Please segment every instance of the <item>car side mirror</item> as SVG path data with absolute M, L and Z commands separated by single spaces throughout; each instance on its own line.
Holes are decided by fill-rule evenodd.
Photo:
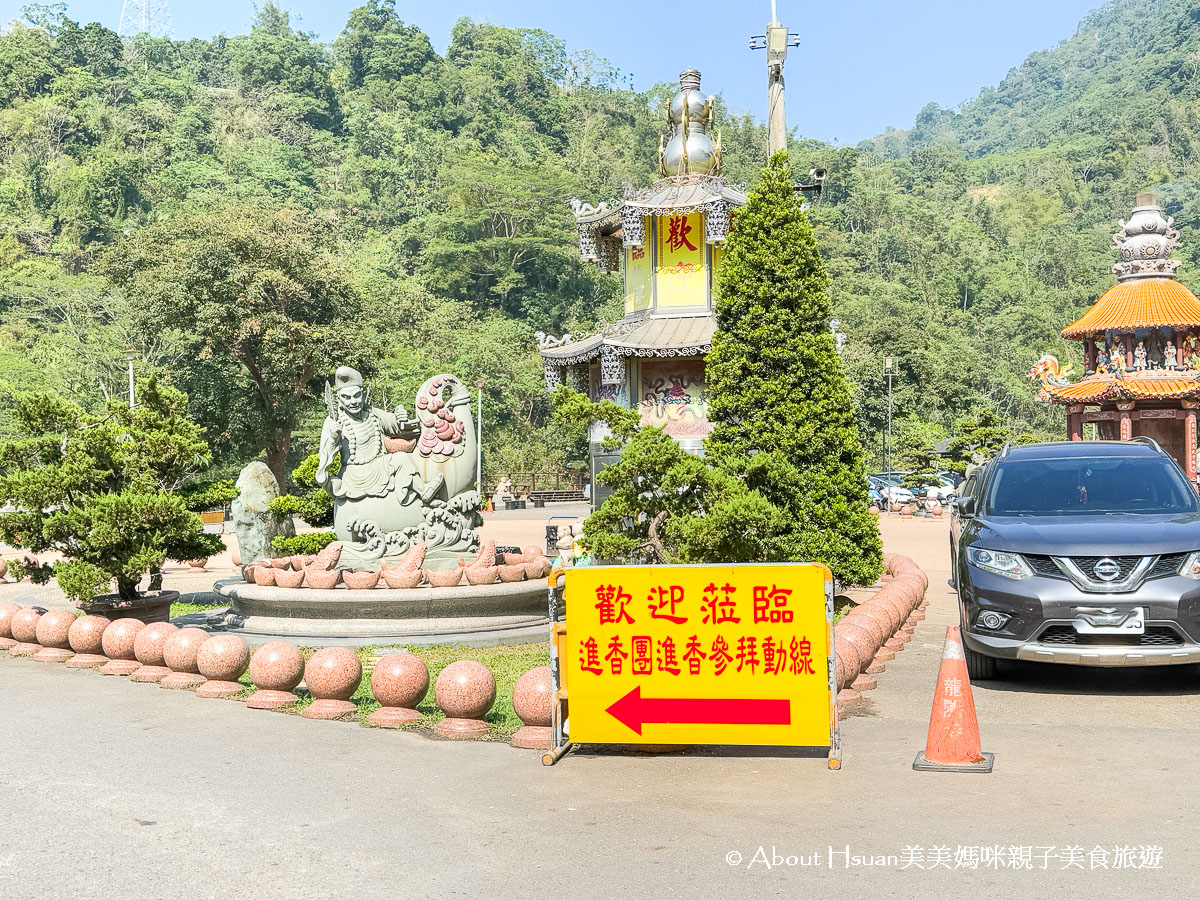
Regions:
M 975 497 L 960 497 L 955 500 L 955 507 L 961 516 L 968 517 L 975 515 Z

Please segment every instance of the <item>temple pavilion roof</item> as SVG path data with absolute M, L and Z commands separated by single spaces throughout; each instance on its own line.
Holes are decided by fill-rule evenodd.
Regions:
M 1173 278 L 1145 277 L 1121 282 L 1103 294 L 1083 316 L 1061 332 L 1063 338 L 1080 339 L 1110 330 L 1126 332 L 1145 327 L 1172 327 L 1177 328 L 1200 327 L 1200 300 L 1187 288 Z
M 1124 372 L 1123 376 L 1114 374 L 1093 374 L 1077 382 L 1061 385 L 1048 384 L 1043 389 L 1049 400 L 1063 404 L 1079 404 L 1111 401 L 1200 399 L 1200 377 L 1194 372 L 1175 372 L 1158 370 L 1154 371 Z
M 599 333 L 554 346 L 544 346 L 539 350 L 544 360 L 555 365 L 569 365 L 584 362 L 606 353 L 618 356 L 685 356 L 706 355 L 711 348 L 712 337 L 715 330 L 715 317 L 710 313 L 698 315 L 659 315 L 624 321 L 603 327 Z

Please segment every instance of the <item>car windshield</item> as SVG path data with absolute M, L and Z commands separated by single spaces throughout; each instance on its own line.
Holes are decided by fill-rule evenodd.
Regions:
M 987 491 L 987 513 L 996 516 L 1052 515 L 1093 515 L 1135 513 L 1166 513 L 1195 512 L 1199 508 L 1197 495 L 1175 465 L 1161 457 L 1112 457 L 1020 460 L 1006 461 L 998 465 Z

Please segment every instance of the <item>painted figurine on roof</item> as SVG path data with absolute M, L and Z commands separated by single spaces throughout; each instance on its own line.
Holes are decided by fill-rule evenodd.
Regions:
M 1029 373 L 1041 381 L 1039 399 L 1067 406 L 1067 432 L 1071 440 L 1090 438 L 1124 440 L 1142 436 L 1156 440 L 1197 483 L 1197 409 L 1200 405 L 1200 300 L 1175 277 L 1180 263 L 1169 256 L 1181 244 L 1172 219 L 1164 216 L 1152 193 L 1141 193 L 1129 219 L 1113 238 L 1119 261 L 1112 267 L 1118 283 L 1103 294 L 1083 316 L 1062 331 L 1062 337 L 1083 341 L 1086 373 L 1079 381 L 1066 382 L 1057 371 L 1051 378 L 1045 357 Z

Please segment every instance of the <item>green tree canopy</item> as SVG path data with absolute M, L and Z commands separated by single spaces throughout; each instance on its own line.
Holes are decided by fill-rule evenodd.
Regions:
M 229 207 L 217 212 L 183 215 L 147 228 L 104 258 L 99 269 L 115 286 L 139 301 L 135 315 L 143 330 L 176 332 L 191 344 L 196 364 L 178 374 L 202 399 L 206 419 L 224 437 L 244 445 L 256 440 L 281 485 L 287 483 L 286 459 L 296 426 L 313 410 L 319 386 L 341 364 L 364 366 L 380 352 L 375 336 L 360 327 L 360 299 L 332 246 L 333 235 L 330 227 L 298 212 Z

